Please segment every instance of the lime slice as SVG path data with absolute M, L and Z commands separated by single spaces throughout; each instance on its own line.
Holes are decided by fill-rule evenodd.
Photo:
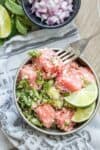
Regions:
M 11 32 L 11 22 L 10 17 L 6 9 L 1 5 L 0 6 L 0 38 L 4 38 L 8 37 Z
M 85 108 L 77 108 L 77 109 L 72 119 L 73 122 L 80 123 L 85 121 L 89 119 L 94 111 L 95 109 L 95 105 L 96 105 L 94 102 L 93 104 Z
M 96 101 L 97 95 L 98 95 L 98 91 L 96 83 L 91 83 L 93 84 L 90 84 L 86 87 L 82 89 L 79 91 L 73 93 L 69 96 L 65 97 L 65 101 L 69 102 L 68 103 L 73 105 L 77 107 L 86 107 L 90 105 L 95 101 Z

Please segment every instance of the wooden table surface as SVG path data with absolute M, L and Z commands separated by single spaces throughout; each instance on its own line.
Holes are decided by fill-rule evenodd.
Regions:
M 100 77 L 100 19 L 97 8 L 97 0 L 82 0 L 81 8 L 79 13 L 77 17 L 76 18 L 76 23 L 80 32 L 80 34 L 82 38 L 86 38 L 97 33 L 96 36 L 91 39 L 86 48 L 84 53 L 84 57 L 91 63 L 89 64 L 92 64 L 99 77 Z
M 95 37 L 90 40 L 84 52 L 83 57 L 85 57 L 90 63 L 94 68 L 97 73 L 100 79 L 100 20 L 97 9 L 97 0 L 82 0 L 81 8 L 78 15 L 77 16 L 75 22 L 76 20 L 76 24 L 80 32 L 81 38 L 86 38 L 96 33 L 97 33 Z M 10 150 L 10 149 L 14 147 L 8 142 L 8 140 L 4 137 L 3 136 L 1 132 L 0 137 L 0 144 L 2 145 L 2 149 L 0 147 L 0 150 Z

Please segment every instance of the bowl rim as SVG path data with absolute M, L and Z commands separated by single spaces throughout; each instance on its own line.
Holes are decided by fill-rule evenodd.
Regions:
M 77 1 L 77 8 L 74 12 L 74 15 L 70 17 L 70 16 L 67 18 L 71 17 L 70 18 L 68 22 L 67 20 L 65 21 L 63 22 L 65 23 L 54 25 L 55 26 L 50 26 L 46 24 L 42 24 L 37 21 L 34 19 L 32 19 L 30 15 L 28 14 L 30 13 L 27 13 L 24 3 L 24 0 L 20 0 L 22 1 L 22 6 L 24 11 L 26 15 L 30 20 L 33 24 L 34 23 L 42 28 L 53 29 L 59 28 L 65 26 L 63 25 L 67 25 L 73 20 L 73 18 L 74 20 L 77 15 L 80 9 L 81 5 L 81 0 L 77 0 L 76 3 Z
M 38 127 L 30 123 L 27 118 L 26 118 L 22 112 L 22 111 L 17 102 L 16 91 L 16 86 L 18 75 L 20 70 L 23 66 L 24 65 L 31 59 L 31 56 L 27 56 L 21 64 L 17 70 L 13 85 L 13 100 L 16 106 L 16 107 L 22 118 L 29 126 L 37 130 L 38 131 L 48 135 L 55 135 L 53 136 L 59 135 L 57 136 L 65 135 L 69 135 L 77 132 L 84 128 L 92 121 L 96 114 L 100 105 L 100 95 L 99 80 L 96 74 L 96 73 L 89 63 L 86 59 L 81 57 L 81 56 L 77 58 L 81 61 L 81 62 L 88 66 L 92 72 L 94 74 L 98 90 L 98 96 L 96 101 L 97 101 L 95 110 L 94 111 L 90 118 L 81 125 L 80 126 L 76 128 L 71 131 L 67 132 L 59 131 L 60 132 L 55 131 L 57 132 L 53 131 L 51 133 L 48 129 L 48 131 L 44 129 Z M 57 49 L 56 50 L 60 48 L 53 48 L 54 50 Z M 37 49 L 35 50 L 39 50 L 41 49 Z

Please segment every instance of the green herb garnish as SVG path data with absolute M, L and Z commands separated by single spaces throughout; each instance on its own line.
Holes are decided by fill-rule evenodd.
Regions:
M 42 127 L 43 126 L 41 122 L 36 118 L 32 118 L 34 119 L 31 119 L 31 123 L 37 126 Z
M 67 126 L 71 125 L 70 124 L 70 121 L 65 121 L 64 125 Z
M 29 89 L 30 87 L 27 79 L 22 79 L 24 80 L 20 80 L 17 84 L 17 89 L 23 89 L 24 88 Z
M 31 87 L 30 86 L 27 79 L 22 79 L 24 80 L 19 81 L 17 84 L 16 90 L 18 101 L 19 104 L 22 109 L 24 109 L 24 107 L 31 107 L 34 102 L 40 102 L 42 98 L 41 97 L 38 91 L 38 90 L 35 89 Z
M 42 54 L 38 51 L 35 50 L 31 51 L 28 53 L 31 57 L 36 58 L 37 58 Z
M 38 70 L 37 75 L 37 80 L 36 81 L 38 85 L 43 85 L 44 81 L 43 76 L 40 70 L 39 72 Z

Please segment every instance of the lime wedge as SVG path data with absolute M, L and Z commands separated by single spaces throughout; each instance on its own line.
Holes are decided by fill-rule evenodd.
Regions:
M 0 38 L 4 38 L 8 37 L 11 32 L 11 22 L 10 17 L 6 9 L 1 5 L 0 6 Z
M 73 122 L 80 123 L 85 121 L 89 119 L 94 111 L 95 109 L 96 104 L 94 102 L 93 104 L 85 108 L 77 108 L 77 109 L 72 119 Z
M 96 83 L 91 83 L 93 84 L 90 84 L 84 88 L 79 91 L 75 92 L 71 94 L 70 95 L 70 96 L 65 97 L 65 101 L 69 102 L 68 103 L 73 105 L 77 107 L 86 107 L 90 105 L 95 101 L 96 101 L 97 95 L 98 95 L 98 91 Z

